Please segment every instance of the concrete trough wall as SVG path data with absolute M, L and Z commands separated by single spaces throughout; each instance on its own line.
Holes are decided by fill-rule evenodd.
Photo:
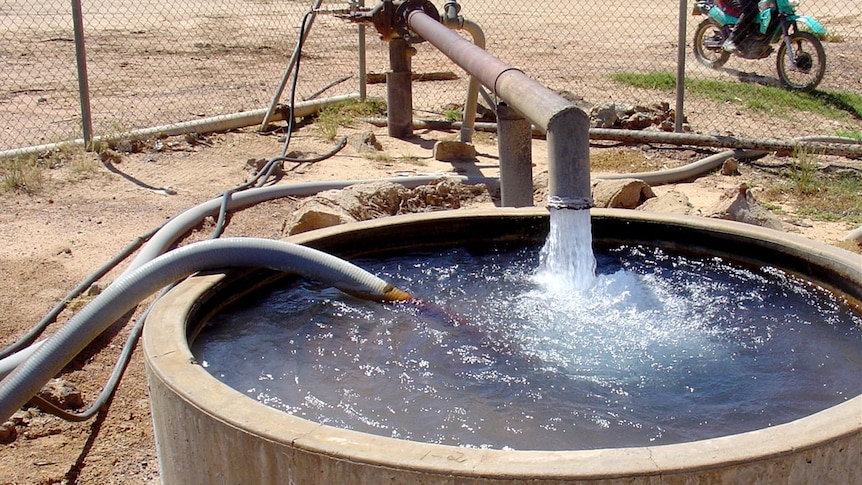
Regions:
M 575 484 L 862 483 L 862 396 L 791 423 L 721 438 L 663 446 L 574 451 L 522 451 L 469 449 L 399 440 L 329 427 L 297 418 L 257 402 L 217 381 L 192 357 L 187 342 L 198 324 L 232 297 L 219 290 L 230 285 L 232 277 L 214 273 L 195 277 L 177 287 L 156 306 L 147 323 L 143 341 L 163 483 L 313 484 L 390 483 L 442 484 L 564 483 Z M 691 217 L 650 215 L 620 210 L 593 210 L 593 230 L 596 243 L 628 241 L 725 256 L 731 247 L 741 261 L 761 262 L 812 276 L 815 282 L 844 292 L 857 305 L 862 298 L 862 257 L 791 235 L 736 223 Z M 348 257 L 367 256 L 410 247 L 428 247 L 458 240 L 470 245 L 490 241 L 542 239 L 548 227 L 546 210 L 530 209 L 463 211 L 396 217 L 302 234 L 292 240 Z

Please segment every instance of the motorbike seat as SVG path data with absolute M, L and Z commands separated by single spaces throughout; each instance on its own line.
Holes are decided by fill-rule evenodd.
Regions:
M 728 14 L 738 18 L 743 14 L 742 10 L 726 0 L 716 0 L 716 5 L 718 5 L 722 10 Z

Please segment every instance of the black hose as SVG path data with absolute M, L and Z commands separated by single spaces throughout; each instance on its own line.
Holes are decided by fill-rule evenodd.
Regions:
M 79 412 L 72 412 L 65 410 L 36 394 L 31 398 L 31 402 L 44 411 L 67 421 L 74 422 L 86 421 L 96 415 L 99 411 L 110 399 L 113 395 L 126 368 L 131 359 L 132 354 L 141 336 L 144 324 L 149 314 L 157 301 L 177 284 L 171 284 L 162 289 L 138 320 L 131 330 L 109 378 L 103 387 L 99 395 L 85 411 Z
M 295 107 L 297 83 L 300 70 L 301 56 L 308 20 L 315 12 L 309 11 L 304 15 L 300 28 L 297 50 L 298 54 L 295 62 L 288 105 L 289 109 L 285 139 L 280 156 L 268 160 L 258 171 L 254 177 L 244 184 L 228 190 L 222 194 L 222 201 L 213 231 L 210 237 L 214 239 L 220 237 L 225 228 L 229 203 L 232 195 L 237 192 L 248 189 L 253 186 L 262 187 L 269 181 L 278 164 L 286 161 L 296 163 L 314 163 L 325 160 L 333 156 L 346 146 L 347 138 L 343 136 L 334 149 L 320 156 L 306 159 L 287 157 L 286 154 L 291 141 L 295 123 Z
M 271 178 L 278 163 L 288 162 L 295 163 L 315 163 L 332 157 L 346 146 L 347 138 L 343 136 L 334 148 L 323 155 L 305 159 L 286 156 L 295 122 L 295 107 L 296 91 L 301 55 L 299 55 L 295 64 L 290 95 L 287 134 L 280 156 L 272 159 L 262 166 L 250 181 L 222 193 L 222 202 L 216 224 L 210 238 L 215 239 L 220 237 L 225 228 L 229 203 L 233 194 L 257 185 L 262 187 Z M 136 239 L 120 252 L 90 275 L 77 286 L 32 328 L 15 342 L 0 351 L 0 359 L 7 357 L 32 344 L 67 306 L 70 302 L 124 260 L 163 227 L 167 223 L 163 223 Z M 94 416 L 113 394 L 122 375 L 127 366 L 142 331 L 144 322 L 152 307 L 174 284 L 162 290 L 142 315 L 129 334 L 112 373 L 98 397 L 86 411 L 78 413 L 69 412 L 58 407 L 36 395 L 33 399 L 43 410 L 69 421 L 84 421 Z M 304 37 L 309 17 L 314 12 L 310 11 L 304 16 L 300 30 L 298 50 L 300 54 L 304 43 Z
M 59 302 L 35 325 L 16 341 L 0 351 L 0 359 L 8 357 L 33 343 L 49 325 L 55 321 L 57 316 L 63 311 L 72 300 L 80 295 L 92 285 L 129 256 L 163 227 L 167 223 L 163 223 L 137 238 L 106 263 L 85 278 Z

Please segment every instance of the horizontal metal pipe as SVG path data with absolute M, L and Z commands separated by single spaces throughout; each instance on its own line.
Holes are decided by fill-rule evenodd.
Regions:
M 848 143 L 843 142 L 839 143 L 810 141 L 804 139 L 796 140 L 778 140 L 743 138 L 685 133 L 676 133 L 645 131 L 621 130 L 601 128 L 590 128 L 590 139 L 597 139 L 630 142 L 664 143 L 671 144 L 759 150 L 792 152 L 801 149 L 807 150 L 811 153 L 841 156 L 852 158 L 862 158 L 862 142 Z
M 535 125 L 546 131 L 552 118 L 559 112 L 572 106 L 570 102 L 556 93 L 530 78 L 519 70 L 508 65 L 444 26 L 420 10 L 414 10 L 408 16 L 408 24 L 412 30 L 433 45 L 469 74 L 478 78 L 480 82 L 521 113 Z
M 116 134 L 93 137 L 94 143 L 134 138 L 142 138 L 161 135 L 174 136 L 189 133 L 205 133 L 226 131 L 260 124 L 268 109 L 259 109 L 250 111 L 212 117 L 136 130 Z M 294 109 L 294 117 L 300 117 L 308 116 L 332 104 L 359 99 L 359 93 L 352 93 L 328 98 L 297 103 Z M 72 145 L 84 145 L 84 139 L 78 139 L 62 142 L 33 146 L 10 150 L 0 152 L 0 159 L 40 154 L 52 150 Z M 271 119 L 275 121 L 286 119 L 289 110 L 285 108 L 277 111 Z
M 559 209 L 585 209 L 591 205 L 589 169 L 589 116 L 563 97 L 532 79 L 519 70 L 508 65 L 447 28 L 418 8 L 409 13 L 407 19 L 409 27 L 483 84 L 533 124 L 545 130 L 547 134 L 549 185 L 549 207 Z
M 812 153 L 827 155 L 842 156 L 850 158 L 862 158 L 862 142 L 834 137 L 806 137 L 788 140 L 776 140 L 726 136 L 720 136 L 684 133 L 677 133 L 596 128 L 589 128 L 589 136 L 591 140 L 602 140 L 643 143 L 657 143 L 673 145 L 684 145 L 753 150 L 791 152 L 796 149 L 805 149 Z M 429 129 L 443 130 L 460 128 L 461 122 L 445 120 L 413 120 L 414 128 L 418 130 Z M 489 122 L 477 122 L 474 127 L 476 131 L 497 132 L 497 124 Z M 385 126 L 386 120 L 381 118 L 363 118 L 364 121 L 377 126 Z M 543 136 L 545 131 L 533 126 L 533 136 Z

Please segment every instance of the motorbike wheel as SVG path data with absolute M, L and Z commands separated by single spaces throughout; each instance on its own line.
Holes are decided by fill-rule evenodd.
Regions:
M 720 25 L 715 20 L 708 18 L 700 23 L 696 29 L 694 34 L 693 45 L 694 55 L 698 62 L 707 67 L 715 69 L 719 68 L 725 64 L 731 55 L 722 49 L 722 45 L 725 40 L 725 36 Z
M 806 92 L 814 89 L 820 82 L 824 76 L 826 67 L 826 55 L 821 42 L 816 36 L 808 32 L 796 32 L 790 35 L 789 42 L 791 51 L 789 53 L 795 61 L 796 69 L 792 68 L 788 56 L 788 44 L 782 41 L 777 53 L 777 72 L 782 83 L 790 89 Z

